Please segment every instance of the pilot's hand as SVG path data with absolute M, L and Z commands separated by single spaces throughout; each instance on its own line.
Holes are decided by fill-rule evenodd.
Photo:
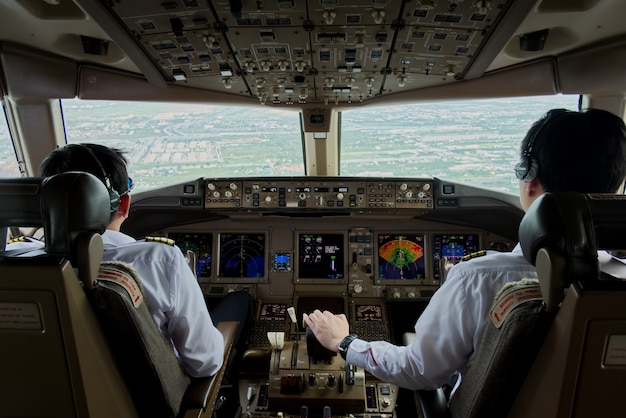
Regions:
M 336 315 L 328 311 L 323 312 L 316 310 L 310 314 L 303 314 L 304 321 L 311 329 L 322 346 L 334 352 L 338 352 L 339 345 L 344 338 L 349 335 L 349 324 L 345 315 L 341 314 Z

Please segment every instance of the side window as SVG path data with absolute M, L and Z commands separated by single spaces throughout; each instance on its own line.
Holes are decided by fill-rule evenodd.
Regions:
M 5 114 L 3 112 L 0 121 L 0 177 L 16 177 L 20 176 L 20 173 L 16 155 L 10 135 Z

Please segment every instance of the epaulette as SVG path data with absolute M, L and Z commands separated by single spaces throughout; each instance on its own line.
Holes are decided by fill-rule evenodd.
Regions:
M 146 236 L 145 239 L 146 242 L 157 242 L 169 245 L 169 246 L 173 246 L 175 245 L 175 241 L 173 239 L 165 237 L 156 237 Z
M 20 242 L 30 242 L 34 241 L 30 238 L 22 235 L 22 236 L 15 237 L 9 240 L 7 243 L 8 244 Z
M 487 255 L 487 251 L 485 250 L 482 250 L 475 252 L 465 255 L 462 259 L 462 261 L 466 261 L 470 260 L 474 258 L 481 257 Z

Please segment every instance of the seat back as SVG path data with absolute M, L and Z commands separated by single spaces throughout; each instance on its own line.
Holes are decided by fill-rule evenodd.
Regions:
M 600 272 L 595 247 L 616 250 L 626 248 L 626 223 L 623 219 L 626 209 L 626 195 L 585 195 L 567 194 L 545 196 L 534 208 L 528 220 L 520 226 L 520 234 L 525 256 L 536 265 L 547 309 L 553 309 L 558 312 L 546 338 L 511 409 L 509 417 L 551 417 L 622 416 L 624 386 L 626 379 L 626 276 L 618 280 Z M 559 235 L 550 221 L 558 216 L 567 220 L 562 223 L 563 235 L 574 239 L 554 239 Z M 542 227 L 544 234 L 538 233 L 537 222 L 531 222 L 537 216 L 547 222 Z M 624 274 L 620 261 L 614 263 L 621 267 L 614 270 L 620 275 Z M 608 271 L 611 264 L 599 266 Z M 563 297 L 563 288 L 567 289 Z
M 103 262 L 100 267 L 97 280 L 88 285 L 93 308 L 100 321 L 118 361 L 119 367 L 131 393 L 140 416 L 147 417 L 176 417 L 179 413 L 182 400 L 189 385 L 190 380 L 175 355 L 171 344 L 159 331 L 148 309 L 143 297 L 140 280 L 131 266 L 121 262 Z
M 597 248 L 622 249 L 626 246 L 626 223 L 620 219 L 626 211 L 626 200 L 623 196 L 589 195 L 570 193 L 547 193 L 540 197 L 529 209 L 520 225 L 520 242 L 526 258 L 537 267 L 538 279 L 535 284 L 525 281 L 508 284 L 496 300 L 475 360 L 449 404 L 449 412 L 452 417 L 508 416 L 513 417 L 551 417 L 590 416 L 593 412 L 618 410 L 619 393 L 624 392 L 619 383 L 626 381 L 625 363 L 620 353 L 626 346 L 626 281 L 601 279 Z
M 133 402 L 119 373 L 105 337 L 83 291 L 78 276 L 95 278 L 102 255 L 102 241 L 100 234 L 109 222 L 108 193 L 105 186 L 95 177 L 84 173 L 68 173 L 45 179 L 0 179 L 0 226 L 44 226 L 46 233 L 46 254 L 34 257 L 0 257 L 0 367 L 3 377 L 0 381 L 0 416 L 23 417 L 87 417 L 137 417 Z

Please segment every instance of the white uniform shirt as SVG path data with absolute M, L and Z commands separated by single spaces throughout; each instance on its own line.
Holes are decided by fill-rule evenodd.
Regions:
M 195 377 L 214 375 L 223 364 L 224 344 L 223 336 L 213 324 L 201 290 L 181 251 L 176 247 L 161 243 L 138 241 L 118 231 L 106 230 L 102 236 L 105 247 L 103 261 L 122 261 L 131 265 L 137 272 L 142 282 L 145 297 L 152 316 L 163 335 L 170 339 L 181 362 L 188 374 Z
M 519 280 L 523 278 L 536 278 L 536 269 L 526 261 L 518 244 L 511 253 L 494 253 L 458 264 L 449 271 L 446 281 L 434 295 L 415 325 L 416 339 L 408 346 L 398 346 L 383 341 L 367 342 L 358 338 L 352 342 L 347 353 L 347 362 L 363 368 L 381 380 L 410 389 L 434 389 L 448 382 L 456 372 L 464 373 L 474 359 L 495 296 L 505 283 Z

